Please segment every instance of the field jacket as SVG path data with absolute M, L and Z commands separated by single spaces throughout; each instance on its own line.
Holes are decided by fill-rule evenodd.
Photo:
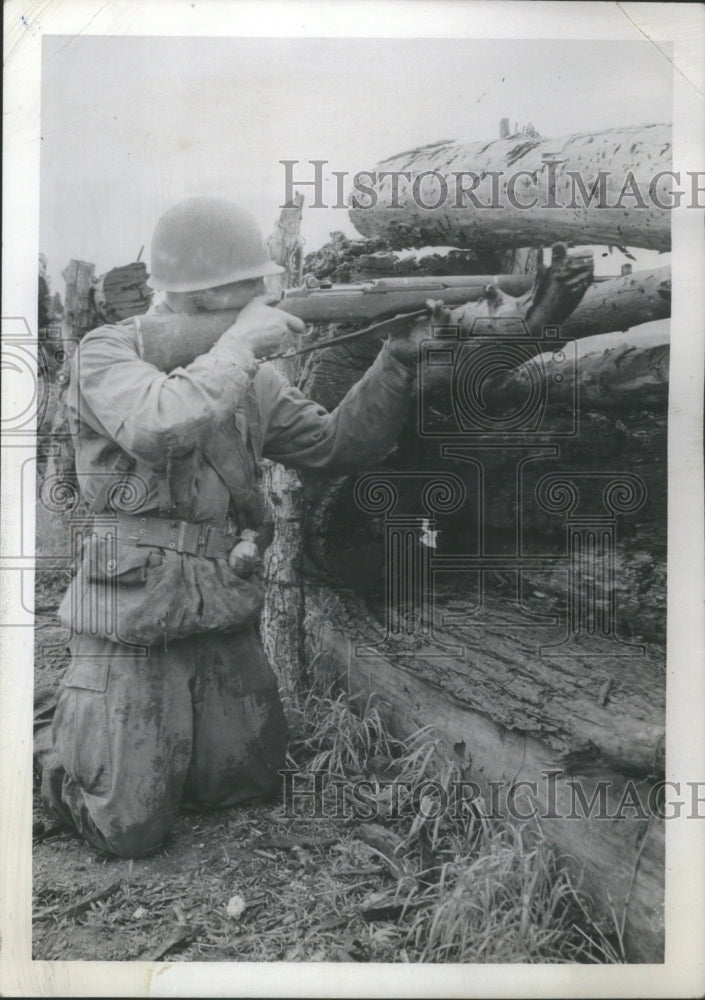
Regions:
M 258 617 L 264 597 L 261 576 L 241 579 L 223 559 L 214 559 L 147 546 L 134 547 L 119 541 L 110 515 L 116 512 L 168 517 L 234 531 L 261 526 L 264 511 L 257 489 L 257 462 L 264 457 L 296 468 L 345 473 L 362 469 L 382 459 L 393 446 L 405 419 L 413 389 L 413 376 L 384 346 L 371 367 L 330 414 L 289 384 L 271 363 L 258 363 L 247 349 L 237 353 L 222 341 L 188 365 L 166 374 L 142 359 L 138 323 L 128 320 L 88 332 L 74 355 L 68 397 L 69 421 L 75 444 L 77 477 L 84 499 L 98 509 L 93 533 L 86 534 L 80 567 L 60 607 L 61 620 L 76 632 L 100 635 L 118 641 L 147 644 L 212 630 L 230 630 L 250 626 Z

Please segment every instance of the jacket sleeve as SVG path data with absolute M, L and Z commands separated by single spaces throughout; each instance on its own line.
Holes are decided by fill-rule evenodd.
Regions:
M 395 359 L 385 345 L 370 368 L 350 390 L 334 411 L 329 413 L 320 405 L 305 398 L 301 392 L 292 386 L 270 365 L 263 365 L 254 383 L 263 420 L 264 439 L 263 456 L 293 467 L 303 469 L 324 469 L 338 474 L 355 471 L 383 458 L 394 445 L 404 423 L 413 391 L 414 376 L 405 365 Z
M 100 327 L 86 335 L 81 342 L 72 362 L 72 380 L 77 387 L 79 417 L 114 440 L 121 448 L 137 459 L 156 464 L 163 463 L 168 448 L 175 455 L 186 453 L 207 434 L 209 426 L 222 420 L 240 405 L 257 369 L 253 355 L 247 350 L 237 351 L 218 342 L 212 349 L 187 366 L 165 374 L 140 357 L 138 330 L 133 323 Z

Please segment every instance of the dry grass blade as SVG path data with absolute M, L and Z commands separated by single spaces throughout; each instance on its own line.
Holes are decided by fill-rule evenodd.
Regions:
M 92 904 L 108 897 L 119 888 L 123 884 L 123 880 L 119 879 L 104 888 L 94 891 L 81 899 L 63 908 L 58 906 L 53 906 L 35 915 L 34 920 L 40 921 L 49 917 L 53 917 L 57 919 L 79 913 L 88 908 Z

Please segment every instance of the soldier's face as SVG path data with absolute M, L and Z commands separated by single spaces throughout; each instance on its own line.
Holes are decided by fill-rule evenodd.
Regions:
M 216 287 L 192 293 L 190 297 L 199 311 L 217 311 L 243 308 L 253 297 L 264 292 L 264 284 L 262 278 L 257 278 Z

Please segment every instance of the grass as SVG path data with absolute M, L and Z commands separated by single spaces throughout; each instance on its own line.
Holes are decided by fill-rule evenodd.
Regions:
M 310 770 L 324 770 L 329 777 L 338 778 L 365 774 L 375 757 L 390 758 L 398 745 L 387 733 L 372 698 L 358 712 L 353 699 L 341 691 L 334 697 L 328 692 L 321 692 L 315 685 L 298 704 L 289 707 L 288 715 L 294 735 L 294 746 L 301 757 L 306 759 L 306 767 Z
M 464 771 L 453 761 L 445 761 L 429 726 L 402 741 L 388 734 L 372 695 L 362 704 L 344 691 L 312 689 L 295 711 L 297 736 L 292 745 L 291 762 L 301 769 L 322 770 L 333 779 L 375 775 L 398 783 L 397 806 L 392 817 L 387 788 L 376 796 L 376 817 L 394 833 L 398 868 L 397 885 L 386 888 L 386 899 L 402 904 L 394 930 L 384 932 L 407 960 L 426 962 L 626 962 L 618 923 L 609 936 L 590 919 L 588 903 L 575 888 L 565 868 L 544 841 L 538 826 L 487 818 L 474 800 L 458 798 Z M 438 809 L 420 793 L 431 781 L 448 807 Z

